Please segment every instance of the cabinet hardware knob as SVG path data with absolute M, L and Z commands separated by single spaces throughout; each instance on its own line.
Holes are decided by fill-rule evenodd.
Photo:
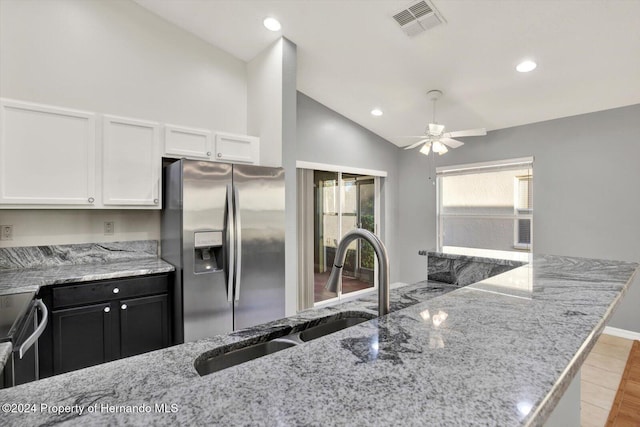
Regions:
M 209 151 L 205 153 L 207 154 L 206 155 L 210 157 L 212 153 Z
M 109 313 L 110 311 L 110 307 L 105 307 L 104 310 L 105 313 Z
M 126 310 L 127 309 L 127 305 L 126 304 L 122 304 L 121 307 L 122 310 Z
M 117 287 L 113 289 L 113 293 L 115 294 L 119 293 L 119 287 L 118 289 Z
M 158 204 L 159 200 L 159 198 L 158 200 L 157 198 L 153 200 L 154 204 Z
M 217 153 L 217 157 L 220 158 L 222 157 L 222 153 Z
M 93 203 L 95 199 L 93 197 L 89 197 L 88 200 L 89 203 Z

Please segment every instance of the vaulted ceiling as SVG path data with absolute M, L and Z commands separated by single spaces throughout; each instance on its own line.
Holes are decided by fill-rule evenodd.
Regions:
M 298 89 L 313 98 L 397 145 L 406 145 L 412 141 L 399 136 L 421 134 L 432 119 L 432 105 L 425 93 L 431 89 L 441 89 L 445 94 L 438 104 L 436 119 L 450 130 L 484 127 L 491 130 L 640 103 L 640 0 L 569 0 L 555 1 L 533 0 L 434 0 L 430 2 L 447 22 L 414 36 L 407 36 L 391 16 L 416 1 L 394 0 L 299 0 L 280 1 L 258 0 L 135 0 L 139 4 L 212 44 L 247 62 L 280 36 L 285 36 L 298 46 Z M 539 66 L 531 73 L 518 73 L 514 67 L 523 59 L 533 59 Z M 272 32 L 264 28 L 262 22 L 266 16 L 276 17 L 282 24 L 282 31 Z M 374 108 L 380 108 L 384 114 L 377 118 L 369 113 Z

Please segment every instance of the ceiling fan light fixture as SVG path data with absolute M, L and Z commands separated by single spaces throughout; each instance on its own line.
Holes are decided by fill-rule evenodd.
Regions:
M 441 154 L 439 155 L 446 153 L 448 150 L 444 144 L 443 145 L 440 141 L 436 141 L 434 142 L 433 143 L 433 152 L 436 153 Z
M 419 151 L 421 151 L 419 152 L 425 155 L 428 155 L 430 151 L 431 145 L 431 144 L 432 143 L 428 142 L 424 144 Z
M 529 60 L 525 60 L 520 63 L 516 66 L 516 70 L 519 72 L 524 73 L 532 71 L 537 67 L 537 64 L 533 61 Z

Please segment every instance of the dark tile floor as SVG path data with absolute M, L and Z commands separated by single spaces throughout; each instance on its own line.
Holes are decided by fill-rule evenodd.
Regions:
M 323 301 L 328 299 L 336 297 L 336 293 L 327 291 L 324 287 L 331 271 L 327 271 L 323 273 L 314 273 L 314 301 L 317 302 Z M 342 281 L 343 295 L 347 293 L 368 288 L 373 287 L 373 283 L 368 283 L 355 278 L 351 278 L 343 275 Z

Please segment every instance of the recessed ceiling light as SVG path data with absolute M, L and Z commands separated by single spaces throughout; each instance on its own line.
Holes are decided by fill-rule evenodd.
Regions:
M 371 114 L 374 116 L 382 116 L 383 114 L 383 112 L 379 109 L 376 108 L 376 109 L 371 110 Z
M 523 73 L 532 71 L 533 70 L 538 66 L 535 62 L 528 60 L 522 62 L 517 65 L 516 70 Z
M 273 31 L 278 31 L 281 29 L 281 25 L 279 21 L 276 19 L 272 17 L 268 17 L 264 19 L 263 24 L 268 30 Z

